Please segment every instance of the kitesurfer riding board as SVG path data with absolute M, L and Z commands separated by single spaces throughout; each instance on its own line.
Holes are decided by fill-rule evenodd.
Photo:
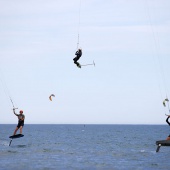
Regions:
M 166 140 L 158 141 L 156 141 L 156 145 L 158 145 L 157 150 L 156 148 L 156 152 L 159 152 L 160 147 L 163 146 L 170 146 L 170 135 L 169 135 Z M 165 114 L 167 117 L 166 121 L 169 126 L 170 126 L 170 122 L 169 121 L 170 115 Z
M 168 116 L 166 120 L 167 123 L 170 127 L 170 122 L 169 121 L 170 115 L 166 115 Z M 169 135 L 166 140 L 170 140 L 170 135 Z
M 9 145 L 10 146 L 13 139 L 23 137 L 24 135 L 22 133 L 22 129 L 24 125 L 24 123 L 25 115 L 24 115 L 22 110 L 20 110 L 19 114 L 16 114 L 15 112 L 15 108 L 13 108 L 13 112 L 18 118 L 18 124 L 13 134 L 13 136 L 8 137 L 11 138 Z M 16 133 L 19 128 L 20 130 L 20 134 L 15 135 L 17 134 Z

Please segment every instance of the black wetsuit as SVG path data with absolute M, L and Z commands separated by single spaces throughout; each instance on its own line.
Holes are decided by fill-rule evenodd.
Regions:
M 169 115 L 166 120 L 166 121 L 170 127 L 169 117 L 170 119 Z M 169 138 L 170 136 L 170 135 L 168 136 Z
M 79 51 L 76 51 L 75 55 L 77 56 L 73 59 L 74 61 L 74 62 L 77 66 L 80 65 L 77 61 L 79 60 L 82 55 L 82 51 L 81 50 L 77 50 Z
M 25 118 L 25 115 L 21 114 L 23 115 L 18 115 L 18 123 L 17 127 L 20 128 L 22 126 L 24 126 L 24 120 L 20 120 L 20 118 Z

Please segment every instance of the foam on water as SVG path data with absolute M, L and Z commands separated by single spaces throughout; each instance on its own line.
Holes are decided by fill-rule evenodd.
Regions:
M 7 146 L 9 146 L 9 142 L 5 140 L 1 140 L 3 141 L 0 141 L 0 145 Z

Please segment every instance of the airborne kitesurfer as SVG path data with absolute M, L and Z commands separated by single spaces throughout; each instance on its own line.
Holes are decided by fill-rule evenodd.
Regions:
M 78 66 L 77 67 L 81 68 L 81 66 L 79 62 L 77 62 L 80 58 L 82 55 L 82 49 L 78 49 L 75 54 L 77 56 L 73 59 L 74 63 Z

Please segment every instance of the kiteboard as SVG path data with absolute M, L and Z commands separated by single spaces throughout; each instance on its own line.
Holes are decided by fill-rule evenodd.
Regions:
M 11 139 L 9 145 L 10 146 L 12 142 L 13 139 L 19 138 L 25 136 L 22 134 L 16 134 L 18 135 L 13 135 L 9 137 Z
M 19 134 L 11 136 L 8 138 L 14 139 L 15 138 L 19 138 L 25 136 L 22 134 Z
M 160 147 L 163 146 L 170 146 L 170 140 L 163 140 L 159 141 L 156 141 L 156 145 L 158 145 L 156 152 L 159 152 Z

